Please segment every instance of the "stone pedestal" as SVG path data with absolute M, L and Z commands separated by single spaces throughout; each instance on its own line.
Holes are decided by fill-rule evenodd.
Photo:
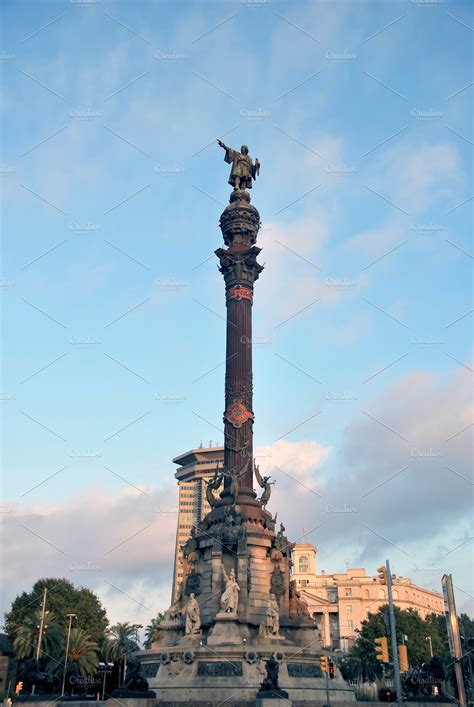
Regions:
M 256 707 L 291 707 L 293 704 L 291 700 L 285 698 L 279 697 L 260 697 L 257 695 L 256 703 Z
M 156 697 L 123 697 L 115 698 L 111 697 L 106 703 L 107 707 L 155 707 L 156 703 Z
M 234 645 L 242 645 L 242 639 L 239 630 L 238 622 L 235 614 L 218 613 L 215 618 L 215 622 L 211 632 L 207 639 L 207 645 L 217 646 Z
M 155 707 L 156 703 L 156 697 L 152 698 L 134 697 L 136 698 L 109 698 L 106 703 L 107 707 Z

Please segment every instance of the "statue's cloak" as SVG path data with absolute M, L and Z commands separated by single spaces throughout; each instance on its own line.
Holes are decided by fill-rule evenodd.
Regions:
M 252 189 L 252 177 L 255 178 L 255 168 L 249 155 L 245 155 L 231 148 L 227 148 L 225 153 L 224 160 L 227 163 L 232 165 L 228 183 L 235 188 L 236 184 L 236 177 L 240 177 L 240 189 Z

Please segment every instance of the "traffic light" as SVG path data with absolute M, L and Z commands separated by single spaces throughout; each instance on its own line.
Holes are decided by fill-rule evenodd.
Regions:
M 326 673 L 329 673 L 329 660 L 328 656 L 321 656 L 320 659 L 320 666 L 322 671 Z
M 16 694 L 19 695 L 23 687 L 23 681 L 19 681 L 16 686 L 15 691 Z
M 407 672 L 409 668 L 408 662 L 407 647 L 404 645 L 398 645 L 399 665 L 401 672 Z
M 378 576 L 381 581 L 381 583 L 386 585 L 387 583 L 387 571 L 385 565 L 383 565 L 378 568 L 377 567 Z
M 376 647 L 376 659 L 382 662 L 387 663 L 389 662 L 388 645 L 387 637 L 379 637 L 374 640 Z
M 333 659 L 329 659 L 329 677 L 330 679 L 334 679 L 335 677 L 335 666 L 333 661 L 331 660 Z

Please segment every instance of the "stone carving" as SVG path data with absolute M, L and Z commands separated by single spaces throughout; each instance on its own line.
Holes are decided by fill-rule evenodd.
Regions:
M 228 470 L 224 467 L 223 474 L 231 479 L 230 490 L 232 508 L 236 506 L 238 492 L 239 486 L 239 480 L 244 476 L 248 469 L 251 461 L 251 459 L 247 459 L 242 466 L 238 469 L 232 471 Z
M 191 529 L 191 534 L 187 541 L 181 547 L 182 552 L 184 557 L 187 558 L 193 552 L 198 552 L 198 546 L 199 548 L 198 542 L 196 536 L 196 529 L 194 525 Z
M 274 532 L 277 518 L 277 513 L 274 518 L 272 517 L 265 520 L 265 527 Z
M 242 524 L 243 520 L 242 514 L 236 511 L 235 505 L 227 506 L 224 512 L 224 522 L 221 531 L 221 540 L 222 544 L 231 544 L 236 542 L 243 537 L 245 533 L 245 529 Z
M 256 651 L 250 650 L 246 652 L 245 657 L 246 661 L 251 665 L 255 663 L 259 658 L 259 654 Z
M 222 662 L 212 661 L 214 662 L 206 662 L 200 661 L 198 664 L 197 676 L 216 677 L 242 677 L 243 671 L 243 667 L 241 662 L 230 661 Z
M 250 563 L 248 563 L 247 568 L 247 591 L 249 594 L 252 588 L 252 572 L 251 568 Z
M 212 508 L 216 504 L 217 499 L 212 492 L 216 490 L 221 486 L 223 478 L 223 473 L 216 470 L 213 477 L 208 481 L 206 483 L 206 497 L 207 501 Z
M 259 471 L 259 466 L 254 463 L 254 472 L 258 483 L 263 490 L 262 495 L 259 500 L 263 508 L 265 509 L 271 495 L 271 485 L 276 483 L 274 482 L 276 481 L 270 482 L 271 476 L 264 476 L 262 477 Z
M 244 403 L 235 400 L 229 404 L 224 415 L 226 421 L 230 423 L 234 428 L 239 429 L 249 420 L 253 420 L 254 416 L 252 412 L 248 410 Z
M 280 529 L 277 534 L 273 543 L 273 547 L 277 550 L 279 550 L 283 555 L 290 556 L 295 544 L 290 542 L 284 533 L 286 529 L 282 522 L 280 524 Z
M 290 580 L 289 597 L 289 609 L 290 617 L 294 619 L 305 619 L 307 620 L 311 618 L 308 607 L 306 602 L 296 588 L 296 580 Z
M 179 605 L 179 601 L 175 600 L 168 610 L 165 613 L 165 620 L 171 620 L 175 619 L 179 616 L 180 612 Z
M 323 673 L 319 665 L 313 664 L 292 663 L 288 663 L 287 668 L 289 677 L 314 678 L 318 678 L 323 677 Z
M 258 278 L 264 267 L 258 263 L 256 259 L 261 250 L 260 248 L 254 245 L 244 252 L 238 253 L 233 253 L 219 247 L 215 252 L 219 260 L 220 265 L 219 270 L 223 275 L 227 286 L 229 290 L 238 286 L 246 286 L 252 291 L 253 284 Z
M 284 594 L 285 590 L 285 581 L 284 576 L 280 568 L 276 567 L 271 576 L 270 585 L 271 590 L 272 594 L 278 597 Z
M 234 569 L 232 567 L 228 575 L 225 569 L 224 565 L 222 565 L 223 573 L 223 577 L 226 584 L 225 589 L 221 597 L 220 605 L 223 612 L 229 614 L 237 615 L 240 588 L 236 580 Z
M 191 651 L 185 651 L 183 654 L 182 659 L 185 664 L 189 665 L 193 663 L 195 658 L 195 654 Z
M 252 179 L 255 180 L 260 171 L 260 163 L 257 157 L 254 165 L 249 153 L 249 149 L 247 145 L 242 145 L 240 152 L 225 145 L 219 138 L 217 141 L 220 147 L 224 149 L 226 154 L 224 158 L 225 162 L 232 165 L 228 183 L 236 190 L 242 189 L 243 190 L 252 188 Z
M 200 635 L 200 630 L 201 624 L 199 603 L 195 597 L 194 593 L 191 593 L 187 602 L 181 613 L 185 616 L 185 636 L 195 636 Z
M 152 663 L 147 663 L 141 666 L 141 674 L 146 678 L 155 678 L 160 664 L 157 661 Z
M 169 678 L 175 678 L 180 674 L 183 669 L 183 664 L 180 660 L 180 656 L 178 653 L 174 653 L 169 656 L 169 660 L 164 664 L 168 674 Z
M 275 594 L 270 594 L 267 606 L 265 623 L 266 633 L 267 636 L 279 637 L 280 622 L 279 615 L 279 608 L 277 600 Z
M 128 658 L 124 682 L 122 686 L 112 692 L 112 697 L 121 698 L 133 697 L 150 698 L 157 697 L 154 692 L 149 690 L 148 680 L 141 674 L 141 664 L 139 659 L 135 657 Z
M 258 211 L 250 203 L 250 195 L 244 191 L 238 191 L 231 194 L 230 205 L 225 209 L 220 218 L 220 225 L 225 245 L 239 245 L 247 247 L 255 244 L 260 225 L 260 217 Z M 242 202 L 245 206 L 241 206 Z
M 191 596 L 191 593 L 198 597 L 201 593 L 201 588 L 200 575 L 197 571 L 192 571 L 186 578 L 185 588 L 185 592 L 186 596 Z
M 279 664 L 273 657 L 265 662 L 266 675 L 257 694 L 257 697 L 288 698 L 288 693 L 280 688 L 279 683 Z
M 249 444 L 250 440 L 246 440 L 242 445 L 234 446 L 236 447 L 233 446 L 229 443 L 227 443 L 227 448 L 231 451 L 237 454 L 242 454 L 247 448 Z

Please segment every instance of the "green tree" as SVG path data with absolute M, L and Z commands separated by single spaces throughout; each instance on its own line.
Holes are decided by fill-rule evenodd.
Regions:
M 39 611 L 43 597 L 44 587 L 48 589 L 46 606 L 64 632 L 67 630 L 67 613 L 73 613 L 77 614 L 75 626 L 84 630 L 88 633 L 92 641 L 99 642 L 107 629 L 108 623 L 106 612 L 97 596 L 90 590 L 84 587 L 76 588 L 68 579 L 52 578 L 45 578 L 37 581 L 30 592 L 24 592 L 15 599 L 10 610 L 5 615 L 5 621 L 6 631 L 13 645 L 19 628 L 29 621 L 34 613 Z
M 68 653 L 68 667 L 72 667 L 83 676 L 96 674 L 99 663 L 99 650 L 98 646 L 82 628 L 73 628 L 70 633 L 70 637 Z
M 39 635 L 40 611 L 35 610 L 26 616 L 22 624 L 17 627 L 16 634 L 12 644 L 15 657 L 20 660 L 35 657 L 36 653 Z M 57 621 L 53 613 L 49 612 L 46 617 L 45 622 L 40 649 L 40 657 L 55 663 L 59 662 L 63 650 L 64 634 L 62 627 Z
M 164 617 L 164 613 L 160 612 L 156 618 L 151 619 L 151 622 L 147 626 L 145 630 L 145 635 L 144 648 L 149 649 L 153 643 L 158 639 L 160 628 L 160 624 Z
M 122 685 L 125 672 L 125 665 L 128 657 L 133 653 L 137 651 L 140 647 L 137 641 L 137 637 L 136 628 L 128 622 L 116 624 L 109 629 L 108 635 L 107 658 L 118 663 L 120 668 L 119 675 L 119 681 Z
M 407 636 L 407 646 L 409 665 L 418 666 L 430 659 L 430 645 L 426 637 L 430 636 L 432 643 L 434 655 L 439 655 L 443 660 L 449 656 L 449 650 L 446 655 L 445 645 L 447 641 L 445 621 L 444 616 L 429 615 L 424 621 L 414 609 L 404 610 L 395 607 L 395 613 L 397 629 L 397 645 L 401 644 L 405 635 Z M 363 622 L 357 639 L 349 654 L 350 658 L 358 660 L 361 667 L 361 677 L 366 680 L 371 680 L 382 675 L 382 663 L 376 659 L 375 638 L 389 635 L 384 618 L 385 613 L 389 611 L 387 606 L 381 606 L 376 613 L 369 613 L 367 619 Z M 389 652 L 391 656 L 391 644 L 389 639 Z

